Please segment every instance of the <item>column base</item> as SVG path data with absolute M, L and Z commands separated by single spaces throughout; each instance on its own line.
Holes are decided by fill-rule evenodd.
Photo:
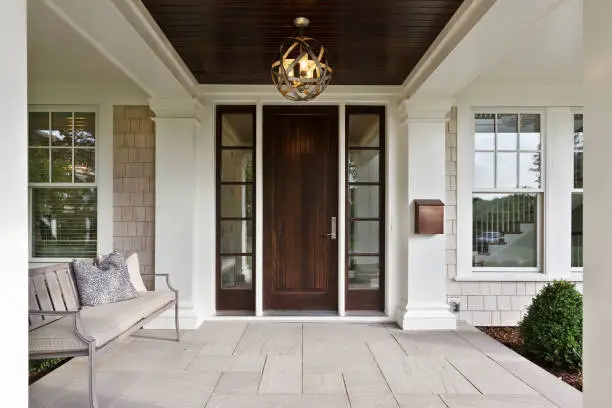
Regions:
M 423 306 L 409 304 L 399 310 L 397 314 L 397 324 L 404 330 L 456 330 L 457 324 L 457 318 L 454 314 L 450 312 L 448 304 L 433 305 Z

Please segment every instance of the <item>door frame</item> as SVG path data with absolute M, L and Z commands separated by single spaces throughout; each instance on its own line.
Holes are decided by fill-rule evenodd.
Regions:
M 265 120 L 271 120 L 277 115 L 314 116 L 324 116 L 330 120 L 330 137 L 332 142 L 329 160 L 332 170 L 331 176 L 340 172 L 339 153 L 341 147 L 338 132 L 340 117 L 339 107 L 335 105 L 266 105 L 263 109 L 261 122 L 264 130 L 269 125 L 275 125 Z M 334 306 L 323 310 L 336 312 L 338 308 L 340 283 L 339 275 L 333 271 L 338 270 L 341 254 L 339 250 L 339 244 L 341 232 L 336 223 L 336 239 L 332 241 L 330 256 L 328 263 L 327 279 L 329 279 L 329 288 L 333 293 L 329 294 L 335 299 Z M 262 268 L 261 274 L 262 278 L 262 302 L 265 309 L 272 312 L 278 310 L 291 310 L 291 307 L 287 308 L 282 306 L 272 307 L 272 299 L 267 297 L 271 295 L 273 291 L 271 287 L 272 282 L 265 282 L 266 278 L 272 278 L 271 273 Z M 340 185 L 337 179 L 330 186 L 331 200 L 325 203 L 327 210 L 333 210 L 331 215 L 340 218 L 340 199 L 339 195 Z M 271 224 L 265 225 L 267 212 L 265 190 L 267 181 L 264 175 L 261 179 L 261 189 L 264 197 L 261 205 L 263 216 L 260 221 L 262 225 L 262 234 L 265 233 L 264 228 L 271 228 Z M 321 305 L 317 306 L 313 304 L 309 306 L 300 304 L 306 299 L 300 299 L 304 294 L 295 293 L 296 310 L 310 310 L 315 311 L 321 309 Z M 265 149 L 269 141 L 264 140 L 264 136 L 262 135 L 261 155 L 268 154 Z M 262 247 L 263 252 L 260 256 L 263 265 L 266 249 Z M 262 244 L 266 244 L 266 238 L 264 234 Z M 262 157 L 261 164 L 266 161 Z
M 368 97 L 366 92 L 366 96 L 353 94 L 329 94 L 330 98 L 323 98 L 317 106 L 337 106 L 339 110 L 338 133 L 338 178 L 339 194 L 338 229 L 339 233 L 338 238 L 338 317 L 346 317 L 346 262 L 345 258 L 346 242 L 344 231 L 346 230 L 345 213 L 346 191 L 345 187 L 346 155 L 346 106 L 363 106 L 384 108 L 385 134 L 386 146 L 385 191 L 397 189 L 396 185 L 389 185 L 388 171 L 390 166 L 397 166 L 395 160 L 390 165 L 389 152 L 389 137 L 396 148 L 400 120 L 395 105 L 395 100 L 388 94 L 374 94 Z M 272 91 L 269 95 L 261 91 L 265 97 L 255 97 L 251 94 L 240 92 L 231 94 L 217 93 L 210 102 L 215 113 L 217 108 L 247 106 L 255 109 L 255 165 L 255 214 L 254 291 L 255 299 L 254 316 L 263 318 L 263 265 L 262 261 L 263 249 L 263 193 L 262 189 L 263 173 L 262 151 L 263 133 L 263 106 L 307 105 L 311 103 L 300 103 L 285 101 Z M 387 283 L 384 289 L 384 315 L 392 317 L 396 311 L 396 304 L 400 299 L 398 294 L 389 289 L 389 282 L 400 282 L 396 269 L 389 267 L 390 253 L 397 253 L 396 245 L 391 245 L 387 238 L 384 250 L 385 255 L 384 278 Z M 384 208 L 386 236 L 389 236 L 389 212 L 397 213 L 396 205 L 387 200 Z M 211 131 L 216 135 L 216 114 L 212 114 Z M 211 281 L 211 296 L 216 296 L 216 272 L 215 279 Z M 212 301 L 212 313 L 214 314 L 214 301 Z M 216 257 L 216 250 L 210 254 Z

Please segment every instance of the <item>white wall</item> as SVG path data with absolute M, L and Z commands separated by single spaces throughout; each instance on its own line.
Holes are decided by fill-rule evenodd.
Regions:
M 2 193 L 0 204 L 0 254 L 2 261 L 4 292 L 0 300 L 1 308 L 9 314 L 8 321 L 3 326 L 3 332 L 12 334 L 3 338 L 3 346 L 10 350 L 2 377 L 3 398 L 15 406 L 23 406 L 27 404 L 27 386 L 24 380 L 26 373 L 26 365 L 23 359 L 27 352 L 27 336 L 25 315 L 28 307 L 26 294 L 27 278 L 26 271 L 28 259 L 27 179 L 27 41 L 26 0 L 3 2 L 0 17 L 0 26 L 3 30 L 3 34 L 0 38 L 0 54 L 4 58 L 0 68 L 0 140 L 2 144 L 0 151 L 0 186 Z

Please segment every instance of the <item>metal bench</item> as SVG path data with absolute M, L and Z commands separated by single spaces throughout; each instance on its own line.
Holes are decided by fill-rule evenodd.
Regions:
M 94 370 L 96 353 L 113 345 L 139 329 L 166 310 L 174 306 L 175 316 L 176 342 L 180 340 L 178 316 L 178 291 L 171 286 L 168 274 L 143 274 L 143 276 L 165 277 L 169 291 L 140 292 L 138 297 L 125 301 L 82 308 L 79 303 L 78 292 L 70 262 L 29 270 L 29 359 L 37 359 L 88 356 L 89 396 L 89 407 L 94 408 L 98 407 L 95 390 L 95 374 Z

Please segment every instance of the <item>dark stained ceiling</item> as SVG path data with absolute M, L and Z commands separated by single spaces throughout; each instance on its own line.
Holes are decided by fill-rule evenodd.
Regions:
M 271 84 L 270 66 L 284 38 L 298 34 L 292 20 L 300 15 L 310 19 L 310 24 L 304 34 L 320 41 L 329 52 L 330 63 L 334 70 L 331 84 L 356 85 L 400 85 L 464 0 L 142 0 L 145 5 L 174 47 L 201 84 Z

